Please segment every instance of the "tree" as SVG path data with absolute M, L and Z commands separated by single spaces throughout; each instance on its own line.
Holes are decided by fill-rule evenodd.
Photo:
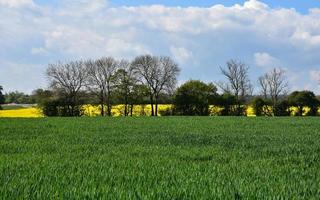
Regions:
M 175 95 L 174 100 L 175 109 L 176 113 L 183 115 L 201 115 L 199 116 L 208 115 L 209 113 L 209 103 L 212 98 L 217 95 L 217 88 L 212 83 L 206 84 L 201 81 L 197 80 L 190 80 L 185 83 L 178 88 Z
M 147 97 L 148 99 L 149 90 L 147 86 L 142 84 L 135 84 L 132 89 L 134 89 L 133 90 L 130 97 L 130 116 L 134 115 L 133 114 L 133 111 L 134 105 L 142 105 L 147 103 L 148 101 Z
M 54 89 L 58 91 L 60 95 L 62 95 L 65 100 L 64 102 L 66 107 L 67 107 L 67 111 L 66 115 L 71 116 L 75 116 L 79 115 L 81 107 L 79 100 L 79 94 L 86 84 L 86 80 L 87 74 L 86 68 L 83 61 L 75 61 L 71 62 L 64 64 L 60 62 L 56 64 L 50 64 L 46 72 L 47 77 L 50 82 L 50 86 Z
M 133 96 L 134 88 L 137 82 L 137 78 L 132 66 L 128 61 L 122 60 L 120 63 L 118 71 L 116 73 L 115 78 L 116 76 L 117 93 L 121 101 L 124 105 L 124 115 L 127 116 L 129 115 L 129 111 L 131 110 L 131 114 L 132 116 L 133 102 Z M 131 109 L 128 107 L 132 106 Z
M 54 98 L 54 92 L 50 90 L 36 89 L 38 90 L 33 91 L 33 95 L 35 98 L 37 105 L 41 108 L 44 115 L 47 116 L 59 116 L 59 108 L 61 105 L 58 100 Z
M 112 107 L 111 102 L 111 94 L 115 86 L 115 82 L 114 78 L 118 67 L 118 63 L 114 58 L 110 57 L 105 57 L 94 61 L 90 60 L 86 62 L 85 63 L 88 73 L 88 80 L 87 78 L 88 83 L 87 85 L 90 90 L 94 92 L 98 96 L 100 100 L 101 110 L 101 116 L 105 116 L 104 105 L 107 104 L 107 110 L 108 116 L 112 115 L 111 111 Z
M 249 67 L 245 64 L 240 61 L 232 60 L 228 61 L 225 69 L 221 68 L 220 67 L 222 74 L 226 77 L 227 81 L 227 82 L 217 84 L 225 93 L 228 93 L 234 95 L 236 99 L 237 108 L 238 112 L 237 115 L 241 115 L 242 111 L 241 106 L 245 101 L 247 96 L 251 95 L 252 93 L 252 85 L 249 79 L 248 70 L 249 72 Z
M 252 107 L 254 111 L 256 116 L 271 116 L 272 114 L 268 108 L 269 108 L 270 102 L 267 100 L 261 97 L 257 96 L 258 97 L 253 98 L 250 103 L 250 104 Z
M 290 105 L 288 101 L 289 100 L 284 99 L 277 101 L 277 104 L 275 106 L 274 113 L 272 113 L 276 116 L 290 116 L 291 112 L 290 107 Z
M 314 116 L 317 115 L 318 107 L 320 103 L 319 102 L 314 93 L 310 91 L 293 91 L 288 97 L 289 104 L 292 106 L 296 106 L 298 109 L 297 115 L 300 116 L 302 116 L 305 110 L 304 111 L 304 107 L 309 107 L 310 109 L 310 111 L 306 114 Z
M 222 95 L 218 95 L 212 102 L 212 104 L 223 107 L 223 111 L 222 109 L 221 114 L 223 116 L 234 116 L 234 115 L 238 116 L 240 111 L 240 115 L 244 115 L 244 110 L 241 106 L 240 108 L 238 107 L 236 98 L 233 94 L 227 93 L 223 93 Z
M 29 95 L 22 92 L 16 91 L 12 92 L 10 92 L 5 94 L 4 96 L 5 98 L 5 103 L 9 103 L 24 104 L 34 104 L 35 102 L 35 101 L 32 95 Z
M 284 71 L 280 69 L 274 68 L 269 72 L 260 77 L 259 76 L 259 81 L 258 81 L 261 88 L 261 94 L 267 99 L 269 97 L 272 103 L 273 114 L 278 113 L 276 110 L 279 99 L 281 95 L 285 95 L 287 92 L 288 87 L 288 83 L 286 80 L 285 73 Z
M 157 116 L 158 110 L 158 102 L 160 93 L 164 91 L 168 91 L 172 90 L 175 86 L 177 81 L 177 77 L 180 71 L 178 66 L 171 58 L 167 57 L 157 57 L 149 55 L 142 55 L 144 56 L 139 56 L 134 59 L 133 64 L 134 69 L 137 74 L 140 78 L 143 84 L 148 85 L 151 108 L 151 116 Z M 153 108 L 155 104 L 155 109 Z
M 0 88 L 0 109 L 2 109 L 1 104 L 4 104 L 5 102 L 5 98 L 2 92 L 3 91 L 3 87 L 1 85 Z

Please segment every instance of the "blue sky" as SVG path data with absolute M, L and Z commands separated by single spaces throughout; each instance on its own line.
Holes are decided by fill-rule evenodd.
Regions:
M 144 5 L 157 4 L 161 4 L 169 6 L 184 6 L 182 7 L 191 6 L 197 6 L 206 7 L 211 6 L 217 4 L 222 4 L 226 6 L 231 6 L 235 4 L 242 4 L 246 1 L 242 0 L 243 1 L 231 0 L 220 1 L 214 0 L 164 0 L 160 1 L 152 0 L 118 0 L 116 1 L 111 1 L 111 4 L 116 5 L 124 5 L 133 6 Z M 262 2 L 266 3 L 272 7 L 276 8 L 283 7 L 290 8 L 294 8 L 299 11 L 304 13 L 308 12 L 309 8 L 319 7 L 320 3 L 319 0 L 265 0 Z
M 319 1 L 313 0 L 300 1 L 288 0 L 275 1 L 270 0 L 260 1 L 256 0 L 240 1 L 211 1 L 205 0 L 191 1 L 173 0 L 169 1 L 123 0 L 113 1 L 95 0 L 0 0 L 0 71 L 0 83 L 4 88 L 6 92 L 16 90 L 24 91 L 29 93 L 36 88 L 46 88 L 48 84 L 45 75 L 45 71 L 49 63 L 78 59 L 97 58 L 104 56 L 112 56 L 118 58 L 132 59 L 136 56 L 142 54 L 166 55 L 171 57 L 178 63 L 182 70 L 179 79 L 179 83 L 192 79 L 199 79 L 209 82 L 224 80 L 219 69 L 230 59 L 238 59 L 250 66 L 250 77 L 254 86 L 258 77 L 275 67 L 285 70 L 290 84 L 290 90 L 297 90 L 308 89 L 320 94 L 320 31 L 320 10 Z M 257 86 L 255 92 L 259 91 Z
M 217 4 L 222 4 L 226 6 L 231 6 L 235 4 L 242 4 L 246 1 L 242 0 L 241 1 L 237 0 L 226 0 L 222 1 L 212 0 L 112 0 L 108 2 L 113 6 L 135 6 L 146 5 L 159 4 L 169 6 L 179 6 L 184 7 L 193 6 L 208 7 Z M 263 2 L 269 5 L 274 8 L 294 8 L 302 13 L 307 13 L 310 8 L 314 8 L 319 7 L 320 3 L 319 0 L 263 0 Z M 58 5 L 60 0 L 36 0 L 34 1 L 40 4 L 53 5 Z

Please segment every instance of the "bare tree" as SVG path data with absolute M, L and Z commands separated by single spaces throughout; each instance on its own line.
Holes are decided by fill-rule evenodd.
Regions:
M 217 84 L 225 93 L 229 93 L 235 96 L 236 100 L 238 104 L 237 106 L 238 108 L 238 115 L 242 114 L 241 113 L 241 105 L 247 96 L 252 94 L 252 90 L 253 88 L 248 76 L 249 67 L 245 64 L 240 61 L 235 60 L 231 60 L 227 62 L 227 65 L 225 69 L 220 67 L 222 74 L 226 77 L 227 81 L 228 82 L 221 82 Z
M 111 95 L 113 88 L 114 90 L 115 82 L 114 77 L 118 67 L 118 63 L 114 58 L 110 57 L 104 57 L 94 61 L 90 60 L 86 62 L 87 69 L 88 73 L 88 86 L 90 90 L 94 92 L 98 95 L 100 99 L 101 111 L 101 115 L 104 116 L 105 114 L 105 104 L 107 104 L 107 112 L 108 116 L 112 115 L 111 111 L 112 107 L 111 102 Z
M 267 99 L 268 95 L 268 82 L 266 76 L 266 75 L 262 76 L 258 78 L 258 83 L 260 87 L 260 92 L 262 96 L 266 99 Z
M 259 78 L 259 82 L 261 89 L 261 91 L 265 98 L 270 98 L 272 102 L 273 109 L 273 113 L 275 113 L 276 106 L 279 100 L 279 97 L 286 94 L 288 89 L 288 83 L 285 76 L 285 71 L 275 68 L 269 72 L 265 74 Z
M 56 64 L 49 64 L 46 74 L 50 82 L 50 86 L 59 90 L 66 94 L 67 101 L 68 105 L 68 111 L 71 116 L 75 116 L 76 112 L 75 108 L 78 103 L 78 95 L 80 91 L 86 85 L 86 80 L 87 72 L 85 68 L 84 62 L 80 61 L 74 61 L 76 62 L 71 62 L 63 64 L 64 63 L 59 62 Z
M 133 63 L 134 68 L 137 74 L 141 77 L 141 81 L 148 86 L 150 99 L 151 109 L 151 116 L 157 116 L 158 108 L 158 104 L 159 96 L 161 92 L 168 91 L 175 87 L 177 81 L 177 77 L 180 71 L 178 66 L 171 58 L 167 57 L 157 57 L 149 55 L 145 55 L 136 57 Z M 153 108 L 155 104 L 155 109 Z

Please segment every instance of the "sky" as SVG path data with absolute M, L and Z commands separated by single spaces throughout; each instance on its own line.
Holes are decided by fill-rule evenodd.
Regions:
M 220 73 L 220 67 L 224 67 L 226 62 L 231 59 L 236 59 L 246 63 L 250 68 L 250 78 L 257 87 L 257 78 L 275 67 L 285 70 L 291 91 L 296 90 L 312 90 L 320 95 L 320 26 L 320 0 L 260 0 L 237 1 L 181 0 L 166 0 L 162 1 L 150 0 L 43 0 L 0 0 L 0 83 L 6 92 L 18 90 L 29 93 L 38 88 L 46 88 L 48 84 L 45 73 L 48 64 L 60 61 L 65 62 L 78 59 L 97 58 L 104 56 L 112 56 L 119 59 L 132 59 L 138 55 L 144 54 L 163 55 L 172 57 L 179 65 L 181 69 L 179 80 L 180 84 L 190 79 L 200 79 L 206 82 L 217 82 L 225 79 Z

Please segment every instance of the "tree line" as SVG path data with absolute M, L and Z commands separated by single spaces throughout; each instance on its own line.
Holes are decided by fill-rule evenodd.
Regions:
M 213 83 L 205 83 L 199 80 L 190 80 L 177 87 L 177 78 L 180 72 L 179 66 L 169 57 L 162 56 L 140 55 L 131 61 L 123 60 L 117 60 L 111 57 L 105 57 L 98 59 L 81 60 L 63 63 L 49 64 L 46 73 L 50 86 L 47 90 L 39 89 L 33 92 L 29 99 L 41 106 L 45 115 L 50 116 L 79 116 L 83 114 L 82 106 L 86 104 L 99 105 L 101 116 L 112 116 L 111 107 L 116 104 L 124 104 L 124 116 L 132 116 L 133 105 L 142 104 L 151 104 L 151 116 L 158 116 L 158 104 L 173 104 L 172 109 L 161 115 L 209 115 L 209 105 L 215 105 L 221 108 L 220 115 L 246 116 L 247 105 L 251 105 L 257 116 L 288 116 L 292 114 L 292 107 L 296 107 L 299 111 L 294 114 L 301 116 L 305 113 L 314 116 L 318 114 L 319 100 L 312 91 L 295 91 L 289 94 L 289 87 L 284 70 L 275 68 L 259 77 L 256 83 L 259 89 L 258 95 L 253 95 L 254 85 L 249 76 L 249 66 L 238 60 L 229 60 L 224 67 L 219 67 L 226 80 Z
M 178 65 L 169 57 L 162 57 L 146 55 L 136 57 L 132 62 L 125 60 L 117 60 L 111 57 L 105 57 L 94 60 L 77 61 L 65 63 L 50 64 L 46 72 L 50 85 L 51 91 L 38 91 L 38 93 L 45 92 L 48 94 L 42 94 L 43 99 L 44 111 L 49 115 L 55 115 L 76 116 L 81 115 L 81 106 L 86 103 L 90 99 L 99 104 L 101 109 L 101 116 L 111 116 L 112 105 L 116 103 L 120 103 L 124 104 L 125 112 L 126 117 L 130 114 L 135 104 L 146 103 L 151 104 L 151 116 L 158 116 L 158 104 L 163 102 L 164 97 L 172 95 L 177 82 L 177 77 L 180 71 Z M 47 96 L 52 98 L 47 102 Z

